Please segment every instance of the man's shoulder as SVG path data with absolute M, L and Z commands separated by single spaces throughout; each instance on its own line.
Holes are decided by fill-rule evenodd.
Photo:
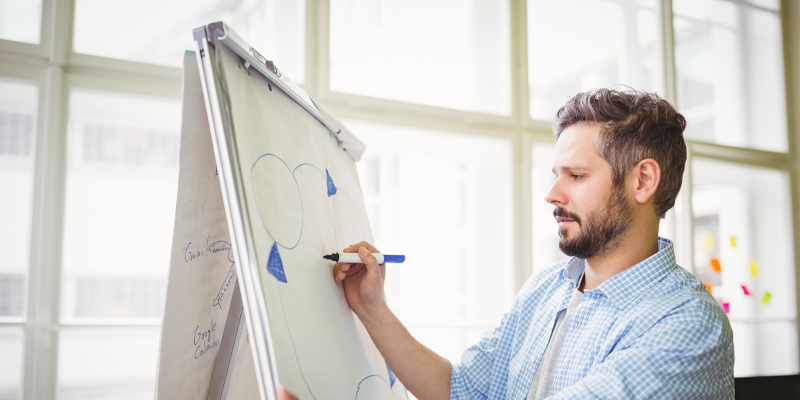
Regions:
M 541 270 L 536 272 L 528 279 L 520 290 L 517 295 L 517 299 L 525 299 L 543 292 L 551 292 L 570 282 L 563 276 L 563 270 L 574 258 L 570 258 L 555 263 Z
M 729 324 L 726 316 L 721 306 L 708 291 L 703 283 L 692 274 L 678 265 L 674 269 L 648 291 L 642 299 L 633 306 L 632 315 L 640 315 L 645 314 L 660 318 L 664 322 L 683 323 L 706 328 L 714 326 L 718 329 L 729 330 Z

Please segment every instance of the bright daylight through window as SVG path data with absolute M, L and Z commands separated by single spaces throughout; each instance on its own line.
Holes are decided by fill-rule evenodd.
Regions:
M 545 197 L 553 183 L 554 143 L 551 124 L 558 109 L 579 92 L 598 87 L 632 88 L 657 92 L 686 116 L 687 170 L 676 206 L 661 223 L 661 234 L 674 240 L 678 264 L 697 275 L 727 314 L 735 336 L 735 376 L 800 374 L 797 304 L 798 190 L 798 107 L 800 3 L 791 0 L 125 0 L 0 0 L 0 186 L 7 188 L 0 197 L 0 241 L 6 249 L 0 267 L 0 399 L 152 399 L 175 216 L 181 124 L 181 64 L 186 50 L 197 50 L 191 30 L 221 19 L 360 137 L 368 148 L 356 166 L 376 248 L 408 256 L 403 267 L 387 268 L 386 297 L 389 307 L 420 341 L 453 362 L 487 330 L 496 327 L 528 277 L 567 257 L 558 249 L 558 228 Z

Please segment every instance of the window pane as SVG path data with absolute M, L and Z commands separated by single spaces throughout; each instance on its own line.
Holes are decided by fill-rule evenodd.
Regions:
M 96 399 L 121 400 L 152 399 L 155 391 L 155 382 L 159 337 L 159 327 L 127 327 L 123 328 L 63 328 L 60 334 L 59 343 L 57 400 L 77 399 Z
M 61 315 L 63 321 L 99 318 L 147 318 L 159 322 L 163 307 L 176 203 L 180 112 L 180 104 L 178 100 L 74 89 L 70 96 L 68 143 L 68 158 L 63 258 Z
M 557 262 L 569 258 L 559 250 L 559 244 L 558 226 L 552 214 L 555 206 L 546 202 L 545 198 L 555 181 L 553 172 L 555 144 L 537 143 L 532 146 L 532 159 L 533 163 L 532 174 L 532 202 L 533 210 L 532 214 L 533 238 L 533 268 L 535 273 Z
M 693 161 L 692 211 L 694 216 L 694 274 L 710 287 L 713 295 L 728 312 L 734 331 L 736 357 L 735 374 L 739 376 L 797 374 L 798 368 L 795 311 L 794 263 L 791 208 L 788 175 L 784 172 L 700 159 Z
M 507 1 L 413 0 L 331 0 L 330 83 L 331 90 L 463 110 L 506 115 L 510 115 L 510 42 L 509 7 Z
M 182 67 L 184 50 L 197 48 L 192 35 L 193 29 L 215 21 L 224 21 L 253 47 L 277 65 L 280 70 L 297 82 L 304 80 L 305 4 L 303 0 L 258 1 L 248 0 L 76 0 L 75 10 L 74 47 L 75 52 L 114 58 Z
M 687 117 L 686 139 L 783 152 L 787 151 L 786 115 L 780 13 L 777 9 L 777 2 L 760 2 L 772 7 L 757 7 L 738 2 L 718 0 L 674 0 L 675 55 L 678 87 L 678 108 Z
M 618 1 L 596 0 L 528 0 L 528 37 L 530 101 L 530 116 L 539 120 L 553 120 L 557 110 L 564 105 L 568 97 L 592 88 L 609 87 L 620 84 L 643 90 L 663 93 L 663 74 L 659 25 L 658 0 L 626 0 Z
M 33 174 L 35 131 L 37 100 L 37 87 L 31 84 L 4 81 L 0 81 L 0 186 L 7 188 L 0 197 L 0 241 L 5 248 L 14 250 L 5 252 L 3 262 L 0 262 L 0 321 L 9 317 L 24 317 L 25 307 L 26 280 L 29 262 L 33 192 Z
M 513 251 L 511 142 L 506 140 L 352 121 L 346 124 L 368 147 L 357 168 L 376 247 L 387 253 L 405 253 L 407 260 L 401 267 L 388 267 L 386 290 L 388 304 L 404 324 L 419 335 L 418 339 L 442 355 L 456 361 L 473 340 L 472 330 L 486 331 L 499 324 L 501 316 L 510 306 L 514 296 L 513 275 Z
M 22 375 L 24 351 L 24 338 L 22 329 L 18 328 L 0 328 L 0 352 L 3 356 L 3 362 L 0 363 L 0 399 L 16 399 L 21 398 Z
M 41 14 L 41 0 L 0 0 L 0 39 L 16 41 L 36 44 L 40 43 Z

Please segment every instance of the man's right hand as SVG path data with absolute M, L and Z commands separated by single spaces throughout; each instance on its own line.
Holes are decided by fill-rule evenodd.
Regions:
M 358 252 L 362 263 L 351 264 L 347 263 L 337 263 L 334 268 L 334 278 L 337 283 L 342 283 L 348 304 L 361 321 L 378 349 L 399 380 L 418 398 L 433 399 L 448 399 L 450 393 L 451 363 L 438 355 L 414 339 L 408 331 L 386 305 L 384 297 L 385 264 L 379 265 L 375 257 L 369 253 L 380 253 L 375 247 L 366 242 L 361 242 L 342 250 L 347 253 Z
M 344 253 L 358 253 L 362 263 L 353 264 L 345 263 L 337 263 L 334 268 L 334 276 L 336 283 L 342 282 L 347 302 L 351 309 L 360 317 L 380 308 L 384 303 L 385 264 L 378 264 L 376 258 L 370 253 L 380 253 L 375 247 L 366 242 L 361 242 L 343 249 Z

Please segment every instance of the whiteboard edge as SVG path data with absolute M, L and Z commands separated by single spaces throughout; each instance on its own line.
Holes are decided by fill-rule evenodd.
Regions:
M 198 46 L 197 59 L 202 78 L 201 80 L 215 155 L 224 205 L 226 210 L 228 226 L 238 274 L 237 280 L 241 282 L 242 299 L 258 381 L 260 395 L 263 400 L 277 400 L 277 387 L 278 383 L 277 366 L 264 296 L 260 283 L 257 260 L 249 255 L 254 253 L 252 239 L 247 233 L 247 222 L 242 211 L 243 194 L 238 192 L 241 185 L 237 185 L 240 177 L 235 177 L 236 169 L 230 156 L 232 152 L 228 145 L 228 135 L 225 131 L 222 112 L 217 92 L 218 84 L 211 61 L 211 52 L 206 27 L 201 27 L 194 30 Z

